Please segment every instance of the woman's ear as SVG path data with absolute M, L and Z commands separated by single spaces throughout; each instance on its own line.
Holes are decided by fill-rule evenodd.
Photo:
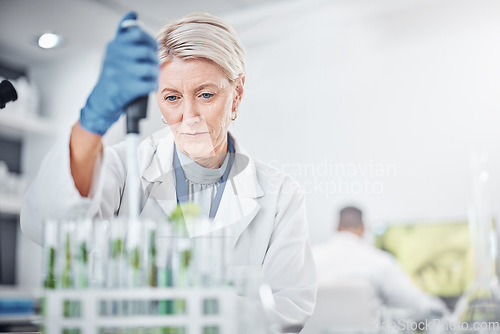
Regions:
M 244 92 L 245 74 L 241 74 L 236 80 L 235 85 L 235 94 L 233 102 L 233 110 L 238 108 L 241 102 L 242 97 Z

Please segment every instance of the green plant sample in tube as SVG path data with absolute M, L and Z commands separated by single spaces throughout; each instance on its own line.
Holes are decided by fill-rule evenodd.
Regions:
M 56 287 L 55 265 L 56 252 L 55 248 L 51 247 L 50 247 L 49 251 L 49 255 L 47 275 L 44 281 L 44 287 L 50 289 L 55 289 Z
M 80 263 L 79 265 L 81 269 L 78 273 L 79 286 L 82 287 L 87 287 L 88 285 L 87 275 L 85 269 L 87 268 L 88 262 L 88 255 L 87 246 L 85 242 L 80 243 L 79 252 L 79 259 Z
M 156 246 L 155 242 L 156 238 L 156 231 L 152 230 L 149 236 L 149 248 L 148 250 L 149 254 L 151 261 L 150 259 L 148 278 L 148 285 L 152 287 L 156 287 L 158 285 L 157 278 L 156 257 Z
M 66 234 L 65 255 L 65 262 L 63 270 L 61 277 L 61 287 L 64 288 L 69 288 L 72 286 L 71 267 L 71 252 L 70 233 Z
M 112 251 L 111 250 L 112 257 L 113 259 L 117 259 L 123 252 L 123 242 L 121 239 L 117 238 L 118 239 L 113 240 L 111 247 Z

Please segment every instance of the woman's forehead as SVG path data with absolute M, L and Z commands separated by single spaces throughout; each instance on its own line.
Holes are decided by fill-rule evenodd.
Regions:
M 218 65 L 210 61 L 203 59 L 188 59 L 186 60 L 175 57 L 170 61 L 162 64 L 159 82 L 161 86 L 167 85 L 178 86 L 189 86 L 210 85 L 214 85 L 221 88 L 225 87 L 229 83 L 225 75 Z
M 224 73 L 220 67 L 212 61 L 200 58 L 201 59 L 182 59 L 177 57 L 173 57 L 170 61 L 166 62 L 161 65 L 161 72 L 163 73 L 168 72 L 166 73 L 179 74 L 186 73 L 187 75 L 196 76 L 196 74 L 201 75 L 206 75 L 208 74 L 221 76 L 225 77 Z

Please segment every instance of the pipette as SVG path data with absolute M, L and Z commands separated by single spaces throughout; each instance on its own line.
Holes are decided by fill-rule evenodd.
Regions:
M 130 103 L 126 108 L 126 125 L 127 129 L 126 142 L 127 174 L 128 194 L 129 217 L 131 221 L 135 221 L 139 218 L 140 204 L 140 183 L 138 167 L 137 150 L 140 138 L 139 133 L 139 121 L 144 118 L 146 118 L 148 101 L 148 95 L 140 97 Z M 120 29 L 128 29 L 135 26 L 139 26 L 139 22 L 133 18 L 122 22 Z

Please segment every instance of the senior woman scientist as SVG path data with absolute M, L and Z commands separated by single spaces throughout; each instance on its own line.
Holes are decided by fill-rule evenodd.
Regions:
M 79 216 L 108 217 L 127 214 L 125 147 L 123 143 L 104 148 L 100 139 L 123 112 L 126 105 L 138 97 L 157 89 L 157 101 L 167 128 L 151 135 L 140 144 L 138 149 L 139 169 L 144 199 L 141 215 L 163 220 L 175 208 L 180 191 L 201 207 L 201 213 L 207 216 L 216 211 L 213 229 L 227 228 L 232 241 L 232 265 L 261 268 L 264 280 L 272 287 L 279 320 L 285 331 L 298 332 L 315 307 L 316 277 L 309 243 L 304 197 L 298 184 L 288 176 L 250 157 L 228 131 L 229 124 L 234 121 L 244 92 L 245 74 L 245 53 L 232 27 L 222 20 L 209 14 L 193 13 L 163 27 L 156 41 L 139 27 L 119 28 L 115 38 L 108 44 L 100 76 L 69 136 L 57 144 L 45 158 L 36 177 L 24 197 L 21 214 L 21 226 L 25 234 L 40 243 L 43 219 L 48 217 L 61 218 Z M 215 199 L 224 171 L 231 171 L 218 206 Z M 183 167 L 180 175 L 173 172 L 176 163 Z M 135 13 L 129 13 L 121 20 L 136 19 Z

